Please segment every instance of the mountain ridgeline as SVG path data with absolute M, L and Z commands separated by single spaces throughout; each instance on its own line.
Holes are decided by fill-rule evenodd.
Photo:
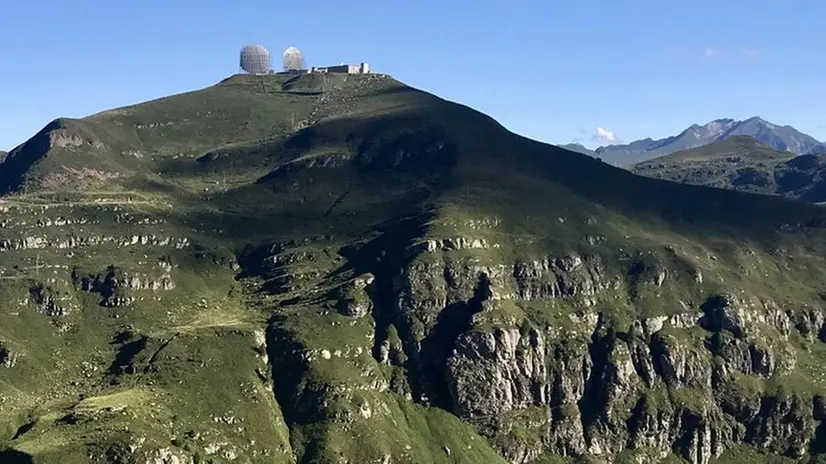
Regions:
M 826 202 L 826 155 L 795 155 L 789 152 L 779 152 L 749 136 L 738 136 L 704 146 L 683 151 L 637 164 L 631 167 L 631 171 L 641 175 L 684 183 L 763 194 L 780 195 L 814 203 Z
M 754 117 L 741 121 L 730 119 L 718 119 L 701 126 L 696 123 L 677 135 L 657 140 L 648 138 L 632 142 L 628 144 L 602 146 L 592 151 L 580 146 L 568 145 L 562 147 L 581 153 L 597 157 L 610 164 L 624 167 L 680 151 L 699 147 L 738 136 L 749 136 L 777 151 L 783 152 L 787 151 L 797 155 L 826 153 L 826 146 L 812 137 L 799 131 L 788 125 L 784 126 L 777 125 L 758 117 Z
M 730 463 L 821 459 L 826 447 L 826 317 L 826 210 L 803 202 L 644 178 L 583 155 L 514 135 L 483 114 L 404 85 L 385 75 L 234 76 L 212 87 L 78 119 L 59 119 L 12 152 L 0 167 L 0 253 L 2 257 L 0 321 L 0 461 L 46 463 L 193 463 L 197 462 L 352 463 L 478 463 L 653 462 Z

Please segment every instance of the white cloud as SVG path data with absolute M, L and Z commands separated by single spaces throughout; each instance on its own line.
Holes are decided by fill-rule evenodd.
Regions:
M 704 53 L 705 58 L 710 59 L 714 59 L 721 58 L 723 55 L 723 51 L 714 47 L 706 47 Z
M 618 140 L 614 132 L 609 130 L 602 127 L 597 127 L 594 134 L 592 136 L 592 140 L 599 142 L 614 142 Z

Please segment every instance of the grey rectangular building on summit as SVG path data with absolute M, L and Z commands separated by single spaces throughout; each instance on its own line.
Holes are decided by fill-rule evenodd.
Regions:
M 352 64 L 345 64 L 322 67 L 315 67 L 311 68 L 311 72 L 343 73 L 352 74 L 366 74 L 370 73 L 369 64 L 367 63 L 362 63 L 358 65 Z

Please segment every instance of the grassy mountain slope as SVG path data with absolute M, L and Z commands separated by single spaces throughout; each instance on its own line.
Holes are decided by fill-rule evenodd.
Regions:
M 816 203 L 826 201 L 826 186 L 823 182 L 826 171 L 825 156 L 805 155 L 797 156 L 787 152 L 778 152 L 750 137 L 740 136 L 698 148 L 684 151 L 636 164 L 630 170 L 641 175 L 684 183 L 757 193 L 780 195 Z
M 811 406 L 826 398 L 822 367 L 826 351 L 817 334 L 823 323 L 825 211 L 786 200 L 642 178 L 585 156 L 515 136 L 486 116 L 380 76 L 271 76 L 235 76 L 211 88 L 75 120 L 57 120 L 12 153 L 0 169 L 3 208 L 0 289 L 6 297 L 0 309 L 0 448 L 0 459 L 30 462 L 200 462 L 564 462 L 565 458 L 678 459 L 704 463 L 738 447 L 798 457 L 820 451 L 813 436 L 824 414 Z

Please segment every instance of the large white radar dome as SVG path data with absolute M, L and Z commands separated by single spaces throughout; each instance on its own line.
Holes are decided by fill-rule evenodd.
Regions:
M 262 46 L 254 43 L 243 48 L 240 53 L 240 65 L 241 69 L 250 74 L 267 74 L 270 70 L 270 54 L 269 50 Z
M 305 60 L 302 52 L 298 48 L 294 47 L 289 47 L 284 51 L 283 56 L 283 71 L 294 71 L 301 70 L 305 69 Z

